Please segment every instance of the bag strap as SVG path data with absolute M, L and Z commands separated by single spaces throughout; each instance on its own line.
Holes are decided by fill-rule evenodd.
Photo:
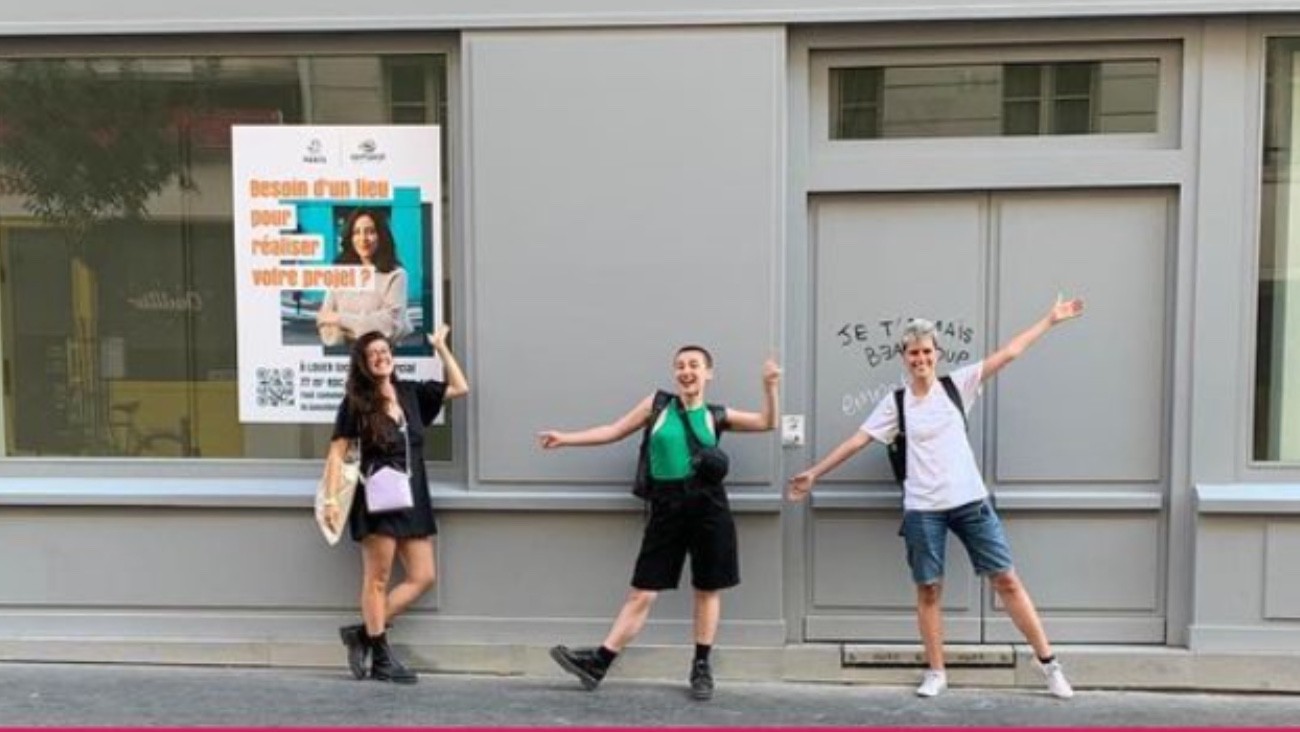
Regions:
M 712 418 L 714 430 L 715 441 L 720 442 L 725 427 L 727 422 L 726 407 L 718 404 L 706 404 Z
M 410 441 L 410 428 L 409 421 L 404 419 L 403 422 L 399 427 L 399 431 L 402 432 L 405 451 L 405 469 L 408 475 L 412 475 L 414 471 L 411 464 Z
M 413 473 L 410 456 L 410 444 L 409 421 L 404 418 L 402 423 L 398 427 L 399 431 L 403 437 L 405 457 L 404 467 L 407 474 L 412 475 Z M 360 460 L 360 442 L 358 439 L 357 446 L 358 460 Z M 366 476 L 361 476 L 360 479 L 364 484 Z
M 938 379 L 948 397 L 956 407 L 962 417 L 965 431 L 969 431 L 968 417 L 964 407 L 964 403 L 959 389 L 950 375 L 945 375 Z M 898 418 L 898 433 L 905 437 L 906 433 L 904 403 L 905 388 L 900 388 L 895 390 L 893 394 Z
M 945 392 L 962 416 L 964 428 L 968 433 L 969 429 L 968 419 L 960 391 L 950 375 L 944 375 L 938 379 Z M 904 401 L 906 387 L 894 390 L 893 396 L 896 409 L 898 425 L 898 434 L 895 439 L 906 440 L 906 421 L 904 405 Z M 899 479 L 905 478 L 905 468 L 903 468 L 904 473 Z M 894 444 L 890 449 L 898 449 Z
M 962 417 L 965 431 L 969 431 L 968 419 L 960 391 L 953 380 L 950 375 L 943 375 L 939 380 L 948 396 L 957 408 Z
M 673 402 L 676 408 L 675 412 L 684 425 L 689 452 L 693 457 L 703 446 L 679 398 L 674 395 Z M 725 408 L 715 404 L 705 404 L 707 409 L 714 424 L 714 434 L 715 444 L 720 442 L 723 422 L 725 418 Z
M 898 436 L 906 438 L 906 424 L 904 406 L 904 396 L 905 388 L 898 388 L 893 393 L 898 421 Z
M 670 405 L 677 398 L 672 393 L 662 390 L 656 390 L 652 400 L 651 411 L 650 417 L 643 429 L 643 439 L 648 440 L 664 409 Z
M 686 439 L 689 453 L 693 458 L 703 447 L 680 400 L 675 396 L 673 398 L 674 412 L 683 424 Z
M 652 397 L 651 412 L 642 430 L 641 442 L 638 451 L 637 473 L 634 479 L 634 492 L 646 490 L 649 483 L 649 473 L 648 454 L 651 435 L 655 425 L 660 418 L 665 408 L 672 402 L 674 395 L 663 390 L 656 390 Z

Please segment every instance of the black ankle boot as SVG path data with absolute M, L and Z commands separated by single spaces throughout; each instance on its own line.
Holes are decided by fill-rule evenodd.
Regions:
M 356 679 L 364 679 L 368 673 L 370 649 L 364 623 L 339 627 L 339 636 L 347 649 L 347 659 L 350 671 Z
M 386 632 L 376 636 L 372 636 L 367 639 L 371 650 L 372 662 L 370 675 L 372 679 L 404 684 L 412 684 L 418 681 L 418 675 L 406 667 L 397 659 L 387 641 Z

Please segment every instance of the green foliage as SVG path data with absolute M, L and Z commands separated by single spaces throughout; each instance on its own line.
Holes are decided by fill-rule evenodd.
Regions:
M 95 223 L 116 218 L 137 218 L 145 215 L 147 200 L 178 174 L 181 162 L 180 145 L 163 84 L 144 78 L 134 61 L 93 59 L 67 61 L 41 59 L 3 62 L 0 66 L 0 179 L 9 193 L 21 196 L 26 209 L 38 218 L 61 228 L 71 241 L 81 245 Z

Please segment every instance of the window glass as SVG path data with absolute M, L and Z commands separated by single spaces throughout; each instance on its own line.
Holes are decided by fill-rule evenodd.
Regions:
M 224 458 L 319 458 L 331 431 L 327 425 L 240 424 L 236 399 L 236 352 L 230 127 L 234 124 L 444 124 L 446 111 L 446 63 L 443 55 L 377 56 L 30 59 L 0 61 L 0 337 L 3 345 L 3 398 L 7 455 Z M 433 428 L 426 457 L 446 461 L 451 455 L 449 425 Z M 447 211 L 447 166 L 443 164 L 443 211 Z M 443 216 L 443 240 L 448 242 L 447 217 Z
M 1300 39 L 1276 39 L 1269 41 L 1266 74 L 1265 119 L 1262 157 L 1261 235 L 1258 280 L 1257 344 L 1254 407 L 1254 459 L 1261 461 L 1300 462 L 1300 188 L 1293 182 L 1300 173 L 1300 145 L 1295 84 L 1300 80 Z
M 1159 60 L 1141 60 L 912 66 L 830 68 L 830 139 L 857 139 L 1067 134 L 1152 133 L 1157 129 Z M 864 119 L 864 110 L 870 110 L 871 120 Z
M 881 69 L 873 68 L 840 69 L 841 73 L 834 76 L 831 90 L 833 107 L 839 111 L 835 136 L 842 138 L 870 138 L 879 136 L 879 121 Z

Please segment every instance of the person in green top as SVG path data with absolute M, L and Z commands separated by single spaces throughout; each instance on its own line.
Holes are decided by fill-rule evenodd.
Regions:
M 691 452 L 686 432 L 688 421 L 701 446 L 716 446 L 720 431 L 765 432 L 774 429 L 778 419 L 778 392 L 781 369 L 771 358 L 762 367 L 763 403 L 760 413 L 726 408 L 710 409 L 704 398 L 706 386 L 713 377 L 713 358 L 702 346 L 691 345 L 678 348 L 673 365 L 677 397 L 656 414 L 654 395 L 648 396 L 615 422 L 574 432 L 543 431 L 537 436 L 543 449 L 615 443 L 645 428 L 653 418 L 648 449 L 650 488 L 650 512 L 628 595 L 601 647 L 591 648 L 553 647 L 550 655 L 562 668 L 578 677 L 586 689 L 595 690 L 622 649 L 640 632 L 660 591 L 677 588 L 686 557 L 690 555 L 694 596 L 695 656 L 691 665 L 690 686 L 693 698 L 704 700 L 711 698 L 714 686 L 709 659 L 721 613 L 721 591 L 739 584 L 736 531 L 724 487 L 698 480 L 692 475 Z

